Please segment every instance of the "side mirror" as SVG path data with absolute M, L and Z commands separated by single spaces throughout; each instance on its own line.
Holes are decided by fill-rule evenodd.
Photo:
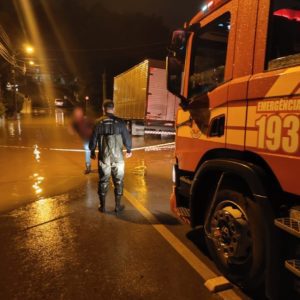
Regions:
M 169 53 L 167 59 L 167 89 L 173 94 L 181 99 L 181 102 L 186 102 L 186 99 L 181 95 L 182 85 L 182 81 L 184 69 L 185 60 L 186 52 L 186 46 L 188 37 L 188 33 L 183 30 L 177 30 L 173 32 L 172 39 L 171 43 L 168 49 Z
M 176 96 L 180 96 L 181 94 L 182 82 L 182 78 L 184 69 L 184 65 L 181 60 L 180 61 L 177 57 L 170 55 L 167 58 L 167 88 L 170 92 Z

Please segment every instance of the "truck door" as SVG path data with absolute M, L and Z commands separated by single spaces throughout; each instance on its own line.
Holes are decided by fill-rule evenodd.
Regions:
M 255 152 L 267 162 L 285 191 L 296 194 L 300 194 L 299 176 L 300 164 L 299 140 L 300 126 L 299 114 L 300 110 L 300 1 L 296 0 L 259 0 L 258 20 L 254 58 L 254 74 L 249 82 L 246 142 L 246 150 Z
M 231 1 L 201 20 L 191 20 L 196 25 L 198 21 L 201 24 L 190 37 L 188 44 L 187 59 L 188 63 L 185 68 L 184 91 L 185 97 L 189 98 L 189 103 L 187 111 L 179 109 L 177 119 L 176 156 L 177 155 L 180 169 L 195 171 L 195 170 L 203 154 L 211 149 L 221 148 L 225 147 L 225 127 L 227 108 L 227 103 L 228 83 L 232 77 L 233 54 L 235 32 L 236 16 L 236 1 Z

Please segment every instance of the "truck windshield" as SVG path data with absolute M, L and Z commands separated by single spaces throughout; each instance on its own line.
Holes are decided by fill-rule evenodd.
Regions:
M 211 90 L 220 84 L 224 82 L 224 73 L 226 61 L 228 39 L 230 28 L 230 13 L 226 13 L 199 30 L 195 37 L 193 45 L 193 58 L 191 64 L 191 71 L 189 81 L 189 97 L 205 93 Z
M 267 64 L 267 69 L 275 69 L 293 65 L 300 64 L 300 0 L 273 0 L 271 6 L 269 30 Z

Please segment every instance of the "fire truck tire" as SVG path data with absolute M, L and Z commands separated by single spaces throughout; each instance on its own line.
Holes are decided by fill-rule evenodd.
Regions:
M 258 203 L 255 202 L 247 192 L 232 190 L 234 189 L 221 189 L 218 193 L 214 207 L 210 211 L 205 223 L 205 239 L 210 254 L 220 271 L 232 282 L 249 291 L 256 289 L 262 285 L 263 281 L 265 265 L 265 258 L 264 254 L 265 244 L 265 239 L 263 227 L 263 212 Z

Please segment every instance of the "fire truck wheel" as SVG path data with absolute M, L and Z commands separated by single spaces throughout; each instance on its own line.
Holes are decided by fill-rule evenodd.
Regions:
M 207 216 L 205 224 L 205 238 L 208 249 L 217 266 L 224 275 L 231 281 L 248 291 L 258 288 L 263 283 L 264 267 L 264 244 L 265 242 L 263 226 L 263 213 L 261 209 L 246 192 L 239 192 L 229 189 L 223 189 L 218 192 L 215 206 L 210 211 L 210 216 Z

